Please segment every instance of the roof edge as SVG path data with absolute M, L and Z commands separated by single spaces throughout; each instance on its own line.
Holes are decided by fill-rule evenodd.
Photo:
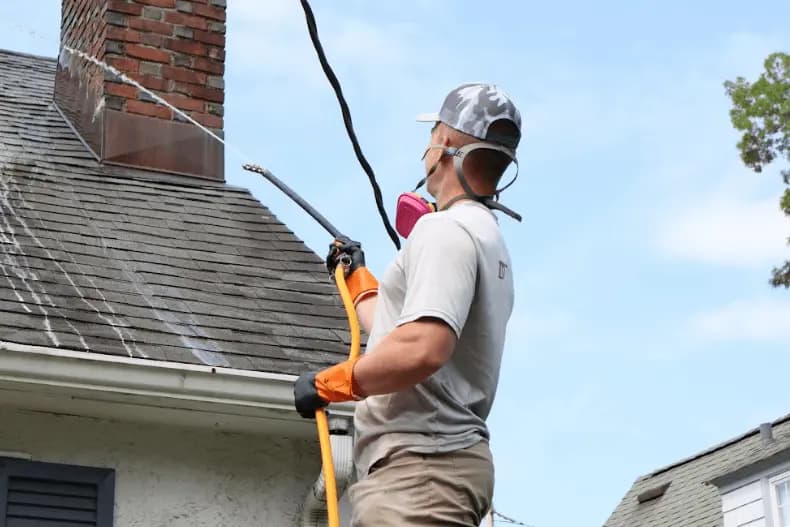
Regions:
M 27 392 L 47 392 L 66 395 L 77 394 L 79 398 L 87 398 L 97 401 L 117 401 L 150 404 L 155 401 L 156 405 L 178 410 L 209 410 L 217 412 L 243 412 L 251 416 L 277 413 L 279 419 L 302 421 L 293 407 L 293 383 L 296 377 L 291 375 L 125 357 L 34 346 L 0 341 L 0 389 L 21 390 Z M 332 406 L 334 416 L 349 416 L 353 415 L 353 402 Z
M 6 49 L 0 48 L 0 53 L 5 54 L 36 59 L 41 60 L 46 60 L 57 64 L 57 57 L 53 57 L 33 54 L 24 52 Z
M 685 464 L 696 460 L 716 452 L 732 445 L 752 436 L 760 433 L 760 428 L 758 426 L 730 439 L 715 445 L 696 454 L 680 460 L 674 463 L 667 465 L 647 474 L 639 479 L 643 479 L 660 475 Z M 790 413 L 771 422 L 771 426 L 776 426 L 784 423 L 790 421 Z

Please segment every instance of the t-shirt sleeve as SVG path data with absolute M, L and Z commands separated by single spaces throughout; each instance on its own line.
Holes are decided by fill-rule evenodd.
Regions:
M 468 232 L 454 219 L 443 217 L 437 218 L 427 217 L 418 222 L 410 236 L 403 254 L 403 264 L 406 281 L 406 293 L 402 312 L 397 322 L 398 326 L 426 317 L 438 318 L 448 324 L 459 338 L 466 321 L 475 292 L 477 273 L 477 251 L 473 240 Z

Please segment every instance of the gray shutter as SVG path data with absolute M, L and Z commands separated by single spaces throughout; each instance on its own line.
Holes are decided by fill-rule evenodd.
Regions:
M 112 470 L 0 458 L 0 527 L 113 527 L 114 482 L 114 474 Z

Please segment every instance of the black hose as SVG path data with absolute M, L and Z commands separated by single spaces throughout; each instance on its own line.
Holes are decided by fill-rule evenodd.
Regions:
M 318 35 L 318 30 L 314 14 L 307 0 L 300 0 L 304 11 L 310 36 L 312 42 L 323 70 L 334 91 L 339 103 L 345 127 L 357 158 L 360 164 L 370 180 L 379 214 L 390 237 L 397 249 L 400 249 L 400 240 L 387 215 L 383 202 L 381 190 L 377 182 L 372 168 L 365 157 L 360 146 L 353 128 L 352 119 L 348 105 L 343 95 L 339 81 L 328 62 Z

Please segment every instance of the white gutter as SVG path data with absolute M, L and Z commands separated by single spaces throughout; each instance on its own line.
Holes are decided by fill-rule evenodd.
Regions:
M 289 375 L 135 358 L 26 345 L 0 341 L 0 387 L 33 391 L 55 388 L 61 391 L 74 391 L 113 398 L 132 396 L 133 401 L 154 399 L 173 408 L 235 407 L 249 410 L 252 415 L 256 409 L 274 411 L 288 418 L 301 419 L 293 408 L 293 383 L 296 377 Z M 332 405 L 332 415 L 349 416 L 353 415 L 353 404 Z

